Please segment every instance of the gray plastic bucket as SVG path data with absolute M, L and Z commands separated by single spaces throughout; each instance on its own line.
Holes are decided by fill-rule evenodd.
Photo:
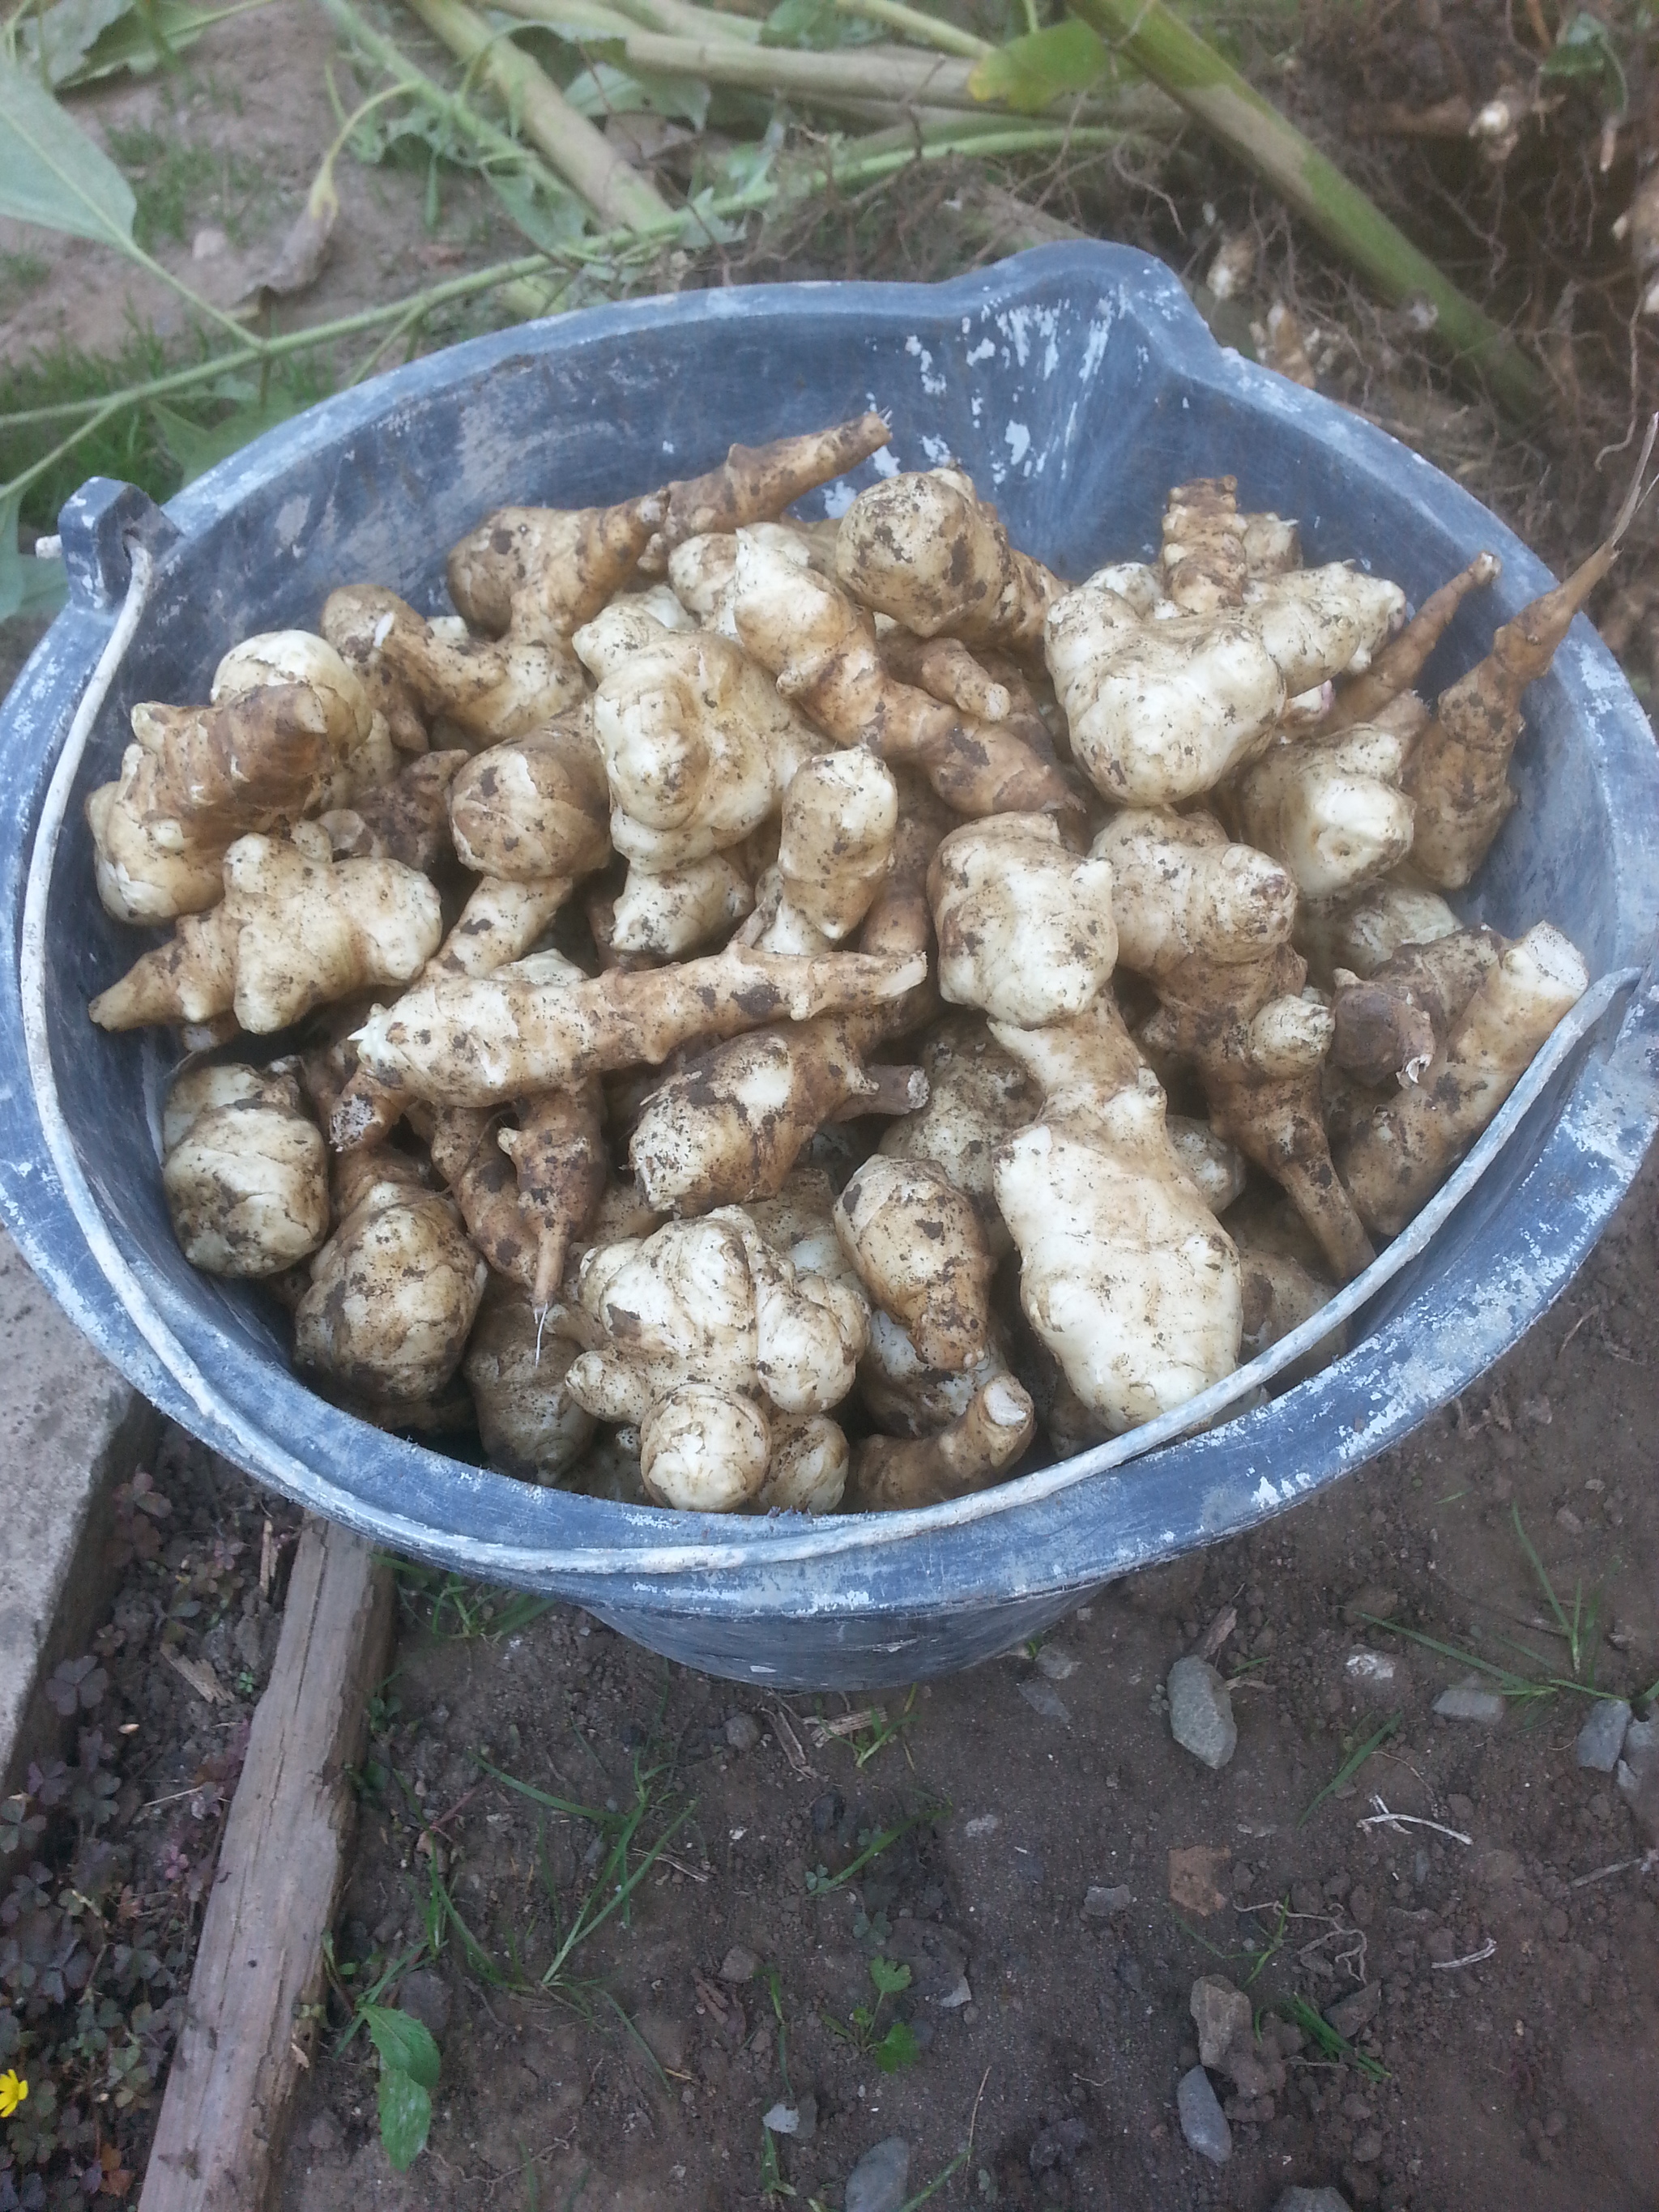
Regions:
M 962 1668 L 1042 1629 L 1107 1578 L 1255 1525 L 1399 1439 L 1510 1346 L 1564 1288 L 1630 1183 L 1659 1119 L 1659 994 L 1647 969 L 1659 904 L 1659 770 L 1650 727 L 1614 663 L 1582 618 L 1530 699 L 1515 775 L 1522 795 L 1467 905 L 1509 933 L 1547 916 L 1582 948 L 1601 985 L 1431 1214 L 1352 1291 L 1353 1349 L 1310 1380 L 1202 1434 L 1179 1437 L 1182 1417 L 956 1505 L 888 1516 L 738 1521 L 635 1510 L 495 1476 L 354 1421 L 300 1385 L 262 1297 L 191 1271 L 173 1241 L 160 1189 L 157 1107 L 169 1069 L 159 1036 L 105 1036 L 86 1020 L 86 1000 L 130 964 L 135 940 L 98 908 L 80 800 L 116 770 L 133 701 L 199 698 L 228 644 L 252 631 L 313 623 L 334 584 L 367 579 L 443 608 L 442 551 L 487 509 L 509 501 L 581 505 L 711 465 L 726 449 L 881 407 L 905 468 L 956 455 L 1001 507 L 1015 538 L 1068 574 L 1153 548 L 1166 487 L 1195 473 L 1235 473 L 1243 503 L 1299 517 L 1310 558 L 1358 557 L 1422 596 L 1486 546 L 1505 562 L 1498 589 L 1468 601 L 1427 675 L 1442 683 L 1486 651 L 1493 623 L 1548 585 L 1547 572 L 1487 512 L 1425 462 L 1346 410 L 1218 349 L 1164 266 L 1127 248 L 1047 247 L 942 287 L 831 284 L 708 291 L 599 309 L 461 345 L 324 404 L 214 471 L 160 513 L 127 486 L 88 484 L 62 517 L 73 595 L 0 713 L 0 763 L 14 801 L 0 836 L 8 947 L 0 994 L 4 1073 L 0 1206 L 29 1261 L 87 1336 L 162 1409 L 264 1482 L 398 1550 L 469 1575 L 562 1594 L 648 1646 L 713 1672 L 781 1686 L 876 1686 Z M 156 551 L 156 586 L 77 771 L 54 866 L 40 869 L 45 954 L 29 1068 L 19 939 L 37 824 L 64 737 L 125 590 L 132 532 Z

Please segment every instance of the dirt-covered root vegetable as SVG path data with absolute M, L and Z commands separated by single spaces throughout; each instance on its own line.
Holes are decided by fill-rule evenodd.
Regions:
M 1469 883 L 1516 800 L 1507 778 L 1510 762 L 1522 726 L 1522 700 L 1528 685 L 1546 674 L 1575 617 L 1612 568 L 1620 544 L 1639 507 L 1653 434 L 1650 427 L 1638 469 L 1607 538 L 1565 581 L 1532 601 L 1496 631 L 1489 655 L 1439 696 L 1434 715 L 1408 765 L 1405 782 L 1418 807 L 1413 866 L 1431 884 L 1448 890 Z
M 484 1291 L 488 1269 L 468 1239 L 453 1201 L 421 1186 L 414 1164 L 387 1152 L 375 1155 L 341 1192 L 349 1197 L 333 1234 L 312 1262 L 312 1280 L 295 1314 L 295 1364 L 325 1377 L 376 1418 L 395 1424 L 429 1405 L 455 1376 Z
M 569 1393 L 566 1376 L 580 1347 L 547 1330 L 531 1297 L 519 1286 L 495 1275 L 490 1280 L 465 1352 L 463 1369 L 474 1403 L 487 1463 L 514 1477 L 546 1486 L 554 1485 L 580 1461 L 593 1439 L 598 1424 Z
M 1073 755 L 1103 797 L 1120 806 L 1170 805 L 1200 795 L 1267 745 L 1288 695 L 1285 683 L 1250 610 L 1142 623 L 1127 601 L 1112 592 L 1085 587 L 1058 599 L 1049 611 L 1043 640 L 1046 660 L 1067 721 Z
M 854 1453 L 846 1504 L 848 1510 L 864 1512 L 913 1510 L 939 1504 L 989 1487 L 1006 1477 L 1030 1444 L 1036 1425 L 1030 1395 L 1013 1376 L 1001 1373 L 981 1385 L 963 1411 L 947 1428 L 911 1441 L 878 1436 L 865 1438 Z
M 718 853 L 658 872 L 631 866 L 623 890 L 614 901 L 609 944 L 615 952 L 677 959 L 726 937 L 755 908 L 755 890 L 726 854 Z
M 1334 1030 L 1332 1064 L 1369 1086 L 1418 1082 L 1431 1062 L 1437 1046 L 1506 949 L 1504 940 L 1486 928 L 1455 930 L 1425 944 L 1405 948 L 1364 979 L 1345 969 L 1337 971 L 1332 1004 Z
M 1474 993 L 1418 1084 L 1406 1088 L 1375 1112 L 1346 1147 L 1340 1162 L 1342 1176 L 1364 1220 L 1381 1235 L 1393 1236 L 1404 1227 L 1502 1105 L 1550 1033 L 1588 988 L 1588 971 L 1577 950 L 1547 923 L 1537 925 L 1509 948 Z
M 664 494 L 652 492 L 611 507 L 569 510 L 511 506 L 494 512 L 451 550 L 447 570 L 451 598 L 461 615 L 477 629 L 495 638 L 510 630 L 522 639 L 563 639 L 592 617 L 631 579 L 645 546 L 664 517 Z
M 878 1155 L 860 1168 L 836 1200 L 834 1218 L 842 1245 L 872 1301 L 908 1329 L 924 1363 L 932 1367 L 960 1371 L 984 1356 L 990 1337 L 989 1285 L 994 1265 L 972 1201 L 932 1161 L 894 1159 Z
M 875 754 L 857 747 L 816 756 L 799 765 L 785 791 L 777 866 L 788 904 L 833 944 L 849 936 L 868 912 L 890 866 L 898 818 L 898 789 L 891 772 Z
M 1089 1113 L 1065 1118 L 1054 1113 L 1007 1140 L 996 1157 L 996 1199 L 1021 1255 L 1020 1303 L 1033 1328 L 1054 1356 L 1076 1397 L 1111 1432 L 1120 1432 L 1178 1406 L 1231 1370 L 1237 1362 L 1241 1321 L 1238 1264 L 1233 1245 L 1169 1143 L 1163 1091 L 1145 1068 L 1113 1095 L 1097 1098 Z
M 927 878 L 939 944 L 939 988 L 947 1002 L 979 1007 L 993 1018 L 1035 1028 L 1083 1012 L 1106 984 L 1118 954 L 1111 866 L 1099 858 L 1081 858 L 1062 843 L 1056 823 L 1046 815 L 1006 814 L 955 830 L 939 847 Z
M 704 631 L 688 635 L 665 632 L 655 642 L 606 669 L 592 702 L 593 727 L 609 784 L 612 841 L 625 858 L 651 870 L 680 866 L 739 843 L 775 811 L 794 774 L 822 743 L 779 695 L 761 668 L 731 641 Z
M 471 636 L 458 619 L 428 620 L 389 590 L 363 584 L 332 592 L 321 615 L 324 635 L 356 668 L 374 696 L 374 677 L 382 670 L 429 720 L 441 717 L 476 746 L 492 744 L 532 731 L 580 702 L 586 690 L 580 666 L 565 643 L 558 638 L 482 640 Z
M 1199 478 L 1173 488 L 1168 495 L 1161 527 L 1161 564 L 1166 595 L 1184 613 L 1203 614 L 1242 604 L 1250 571 L 1244 540 L 1244 518 L 1237 512 L 1236 477 Z
M 1136 1086 L 1146 1063 L 1128 1033 L 1112 994 L 1104 991 L 1081 1016 L 1038 1030 L 995 1021 L 989 1024 L 991 1036 L 1024 1073 L 1039 1093 L 1043 1120 L 1081 1122 L 1103 1111 L 1121 1090 Z M 1034 1116 L 1016 1126 L 1025 1127 Z
M 766 1028 L 714 1048 L 666 1081 L 645 1101 L 633 1133 L 628 1155 L 642 1194 L 653 1207 L 681 1213 L 769 1197 L 781 1190 L 800 1152 L 825 1121 L 846 1108 L 874 1112 L 884 1100 L 880 1086 L 866 1073 L 854 1018 L 843 1016 Z
M 90 793 L 85 808 L 94 842 L 96 885 L 104 909 L 118 920 L 145 925 L 206 910 L 222 897 L 223 854 L 238 836 L 299 817 L 313 800 L 336 763 L 327 703 L 310 684 L 266 685 L 216 706 L 181 708 L 144 703 L 132 708 L 133 742 L 123 755 L 119 778 Z
M 607 1421 L 640 1422 L 655 1401 L 688 1380 L 708 1382 L 754 1396 L 789 1414 L 826 1412 L 848 1395 L 868 1335 L 868 1306 L 855 1280 L 796 1268 L 738 1208 L 725 1208 L 695 1221 L 671 1222 L 644 1240 L 588 1249 L 578 1278 L 580 1328 L 589 1348 L 571 1370 L 571 1389 L 589 1410 Z
M 977 817 L 1005 811 L 1076 811 L 1077 799 L 1057 766 L 999 724 L 981 722 L 890 676 L 882 665 L 871 619 L 843 590 L 744 532 L 740 532 L 731 615 L 744 648 L 777 679 L 777 688 L 839 745 L 871 744 L 890 766 L 911 763 L 923 769 L 939 795 L 958 811 Z
M 1250 578 L 1262 578 L 1280 574 L 1303 567 L 1299 523 L 1270 510 L 1244 513 L 1240 518 L 1243 527 L 1243 544 Z
M 1334 1294 L 1334 1286 L 1287 1253 L 1267 1247 L 1242 1231 L 1236 1237 L 1242 1272 L 1243 1322 L 1241 1350 L 1244 1360 L 1255 1358 L 1319 1312 Z M 1340 1326 L 1318 1348 L 1308 1370 L 1335 1356 L 1346 1345 L 1346 1331 Z
M 500 1116 L 484 1110 L 451 1108 L 431 1113 L 428 1141 L 433 1164 L 458 1206 L 469 1237 L 493 1271 L 533 1294 L 538 1249 L 538 1228 L 523 1200 L 511 1161 L 498 1141 L 504 1128 Z M 426 1134 L 424 1114 L 416 1124 Z
M 1409 736 L 1371 725 L 1359 725 L 1333 738 L 1316 738 L 1276 746 L 1242 773 L 1227 799 L 1227 810 L 1243 842 L 1284 864 L 1305 896 L 1325 899 L 1361 888 L 1391 871 L 1412 849 L 1414 809 L 1398 787 L 1412 748 Z
M 993 675 L 963 642 L 951 636 L 923 638 L 896 626 L 878 635 L 878 649 L 882 664 L 890 676 L 982 721 L 994 723 L 1006 720 L 1014 708 L 1014 694 L 1008 684 Z
M 544 1310 L 556 1293 L 574 1242 L 589 1231 L 606 1186 L 610 1167 L 604 1137 L 604 1099 L 599 1082 L 591 1079 L 562 1091 L 545 1092 L 519 1103 L 516 1127 L 502 1128 L 496 1143 L 513 1164 L 523 1215 L 534 1232 L 534 1263 L 528 1282 L 537 1308 Z
M 331 1219 L 326 1152 L 317 1127 L 303 1109 L 294 1075 L 231 1064 L 187 1069 L 171 1087 L 163 1116 L 163 1186 L 175 1234 L 187 1260 L 207 1273 L 234 1277 L 265 1277 L 279 1273 L 317 1249 L 327 1235 Z
M 1367 889 L 1356 898 L 1299 904 L 1296 918 L 1296 941 L 1317 982 L 1328 986 L 1339 968 L 1367 977 L 1407 945 L 1426 944 L 1462 927 L 1455 912 L 1438 894 L 1397 876 Z
M 1404 619 L 1404 591 L 1389 580 L 1371 576 L 1343 562 L 1334 562 L 1253 580 L 1246 589 L 1245 604 L 1292 697 L 1352 672 L 1363 672 Z
M 223 901 L 203 914 L 180 915 L 167 943 L 142 956 L 118 981 L 89 1002 L 88 1013 L 94 1023 L 106 1030 L 121 1030 L 156 1024 L 201 1024 L 229 1014 L 234 1001 L 240 915 Z
M 641 1474 L 647 1496 L 653 1504 L 687 1512 L 724 1513 L 741 1510 L 756 1499 L 767 1478 L 771 1459 L 771 1433 L 766 1413 L 756 1401 L 734 1389 L 704 1382 L 687 1382 L 670 1389 L 652 1403 L 640 1422 Z
M 803 495 L 846 472 L 888 443 L 889 428 L 878 413 L 869 413 L 819 431 L 776 440 L 755 448 L 733 443 L 722 463 L 700 477 L 670 484 L 665 520 L 641 567 L 647 573 L 662 574 L 677 546 L 710 533 L 729 533 L 754 524 L 776 521 Z
M 231 649 L 219 662 L 210 688 L 210 702 L 216 707 L 261 689 L 304 684 L 314 692 L 326 715 L 331 763 L 314 803 L 325 807 L 342 807 L 392 779 L 400 763 L 386 717 L 377 712 L 362 678 L 325 638 L 308 631 L 291 630 L 253 635 Z
M 872 1311 L 869 1344 L 859 1364 L 858 1395 L 867 1413 L 881 1431 L 889 1435 L 918 1438 L 947 1427 L 965 1413 L 974 1395 L 987 1382 L 1010 1370 L 1006 1344 L 994 1321 L 987 1352 L 963 1370 L 930 1367 L 922 1358 L 908 1331 L 878 1308 Z
M 664 1060 L 675 1046 L 694 1037 L 724 1038 L 781 1019 L 805 1021 L 824 1013 L 880 1008 L 925 978 L 925 956 L 890 958 L 836 952 L 807 959 L 777 958 L 738 946 L 714 956 L 641 973 L 609 972 L 597 979 L 541 984 L 517 975 L 425 980 L 368 1021 L 359 1037 L 359 1061 L 372 1073 L 435 1103 L 485 1105 L 573 1084 L 586 1076 Z
M 879 1142 L 880 1153 L 896 1159 L 930 1161 L 974 1202 L 994 1261 L 1011 1249 L 1011 1241 L 994 1200 L 992 1166 L 997 1149 L 1007 1137 L 1035 1119 L 1040 1106 L 1040 1091 L 1017 1060 L 995 1041 L 977 1015 L 952 1015 L 930 1035 L 921 1054 L 929 1092 L 926 1106 L 889 1126 Z
M 772 1444 L 767 1477 L 752 1500 L 757 1512 L 791 1511 L 817 1516 L 835 1511 L 842 1501 L 851 1462 L 848 1440 L 837 1424 L 824 1414 L 793 1417 L 774 1413 L 768 1419 Z
M 570 896 L 574 878 L 562 874 L 539 879 L 514 882 L 486 876 L 475 885 L 460 915 L 430 963 L 428 974 L 462 976 L 483 976 L 520 960 L 526 954 Z
M 452 849 L 449 816 L 450 786 L 471 757 L 459 748 L 416 756 L 378 787 L 359 793 L 349 805 L 325 812 L 320 817 L 335 858 L 389 859 L 429 875 Z
M 1170 1146 L 1180 1163 L 1202 1194 L 1212 1212 L 1220 1215 L 1243 1194 L 1247 1181 L 1247 1164 L 1242 1153 L 1202 1120 L 1184 1115 L 1166 1115 L 1166 1128 Z
M 943 468 L 888 477 L 860 493 L 841 520 L 835 563 L 840 582 L 858 601 L 925 639 L 947 632 L 968 644 L 997 643 L 1030 653 L 1040 643 L 1046 610 L 1065 588 L 1050 570 L 1012 546 L 994 506 L 980 500 L 969 477 L 956 469 Z
M 1161 980 L 1190 963 L 1228 966 L 1255 960 L 1288 942 L 1297 914 L 1297 886 L 1285 866 L 1248 845 L 1232 842 L 1214 817 L 1203 813 L 1180 814 L 1161 809 L 1127 809 L 1108 823 L 1091 845 L 1091 856 L 1109 865 L 1120 964 Z
M 528 733 L 474 755 L 450 786 L 449 816 L 456 853 L 467 868 L 501 880 L 531 882 L 558 876 L 579 877 L 603 865 L 609 854 L 609 790 L 585 705 Z
M 1408 692 L 1464 600 L 1474 591 L 1489 586 L 1501 574 L 1502 564 L 1496 556 L 1482 551 L 1470 564 L 1430 595 L 1413 617 L 1375 657 L 1370 668 L 1344 684 L 1324 728 L 1333 736 L 1353 726 L 1375 720 L 1383 710 Z

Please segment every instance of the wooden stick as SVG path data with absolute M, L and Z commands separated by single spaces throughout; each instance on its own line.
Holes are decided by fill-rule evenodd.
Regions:
M 286 2124 L 299 2071 L 309 2064 L 299 2009 L 320 1994 L 320 1944 L 334 1915 L 357 1810 L 348 1772 L 362 1757 L 369 1695 L 389 1666 L 395 1617 L 392 1578 L 366 1541 L 340 1528 L 307 1520 L 296 1553 L 272 1676 L 254 1714 L 246 1760 L 228 1819 L 191 1984 L 186 2020 L 170 2070 L 138 2212 L 263 2212 L 279 2177 Z
M 1263 179 L 1392 302 L 1419 295 L 1436 310 L 1435 332 L 1456 356 L 1484 374 L 1498 399 L 1515 415 L 1536 415 L 1548 400 L 1548 386 L 1540 370 L 1378 210 L 1377 206 L 1161 0 L 1068 0 L 1073 13 L 1185 106 L 1214 137 Z
M 641 230 L 665 219 L 671 211 L 653 185 L 632 168 L 598 129 L 567 101 L 558 86 L 534 60 L 497 33 L 463 0 L 407 0 L 416 15 L 462 61 L 477 65 L 548 162 L 606 223 Z

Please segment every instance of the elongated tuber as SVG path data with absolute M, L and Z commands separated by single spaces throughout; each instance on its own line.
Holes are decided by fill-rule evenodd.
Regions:
M 1420 1080 L 1378 1109 L 1348 1145 L 1340 1163 L 1343 1177 L 1364 1221 L 1381 1234 L 1392 1236 L 1402 1229 L 1506 1099 L 1543 1042 L 1589 986 L 1585 965 L 1571 944 L 1549 924 L 1538 924 L 1510 947 L 1475 990 Z
M 475 755 L 450 785 L 449 813 L 456 853 L 464 864 L 481 874 L 502 880 L 532 882 L 558 877 L 577 878 L 603 865 L 609 854 L 609 793 L 603 763 L 585 706 L 535 730 Z
M 776 520 L 805 493 L 846 472 L 888 443 L 888 427 L 878 413 L 869 413 L 823 430 L 776 440 L 756 448 L 732 444 L 724 462 L 699 477 L 674 483 L 668 489 L 667 509 L 659 537 L 644 567 L 659 571 L 675 548 L 690 539 L 713 532 L 729 532 L 752 524 Z
M 897 1160 L 878 1155 L 858 1170 L 837 1200 L 834 1218 L 838 1236 L 871 1300 L 907 1329 L 927 1366 L 960 1371 L 984 1356 L 990 1339 L 989 1288 L 993 1262 L 973 1204 L 933 1162 L 923 1159 Z
M 781 1018 L 805 1021 L 821 1013 L 880 1006 L 922 979 L 926 961 L 837 953 L 796 961 L 728 946 L 725 952 L 672 968 L 561 984 L 537 984 L 519 977 L 445 978 L 422 982 L 367 1024 L 359 1039 L 360 1060 L 370 1072 L 434 1103 L 483 1105 L 574 1083 L 588 1075 L 665 1059 L 675 1045 L 694 1036 L 724 1038 Z
M 969 477 L 953 468 L 890 477 L 860 493 L 842 519 L 835 556 L 837 578 L 856 599 L 926 639 L 946 632 L 966 643 L 993 642 L 1030 653 L 1040 644 L 1045 614 L 1065 587 L 1051 571 L 1012 547 L 994 507 L 980 500 Z
M 388 1152 L 374 1155 L 349 1186 L 349 1196 L 333 1234 L 312 1262 L 312 1280 L 295 1315 L 295 1363 L 324 1376 L 375 1418 L 396 1425 L 418 1425 L 459 1368 L 484 1289 L 488 1269 L 467 1238 L 453 1201 L 422 1186 L 412 1164 Z
M 1407 693 L 1469 592 L 1489 586 L 1502 573 L 1502 564 L 1496 556 L 1484 552 L 1429 597 L 1417 612 L 1376 657 L 1370 667 L 1344 686 L 1325 725 L 1327 733 L 1334 736 L 1358 725 L 1370 722 L 1395 701 Z
M 956 830 L 939 846 L 927 878 L 939 942 L 939 988 L 946 1001 L 978 1007 L 991 1016 L 1034 1028 L 1080 1013 L 1092 1002 L 1111 974 L 1118 951 L 1110 864 L 1098 857 L 1079 858 L 1062 843 L 1056 823 L 1045 815 L 1008 813 Z
M 604 1139 L 604 1100 L 598 1081 L 590 1079 L 563 1090 L 546 1091 L 519 1103 L 516 1127 L 501 1130 L 496 1143 L 512 1163 L 524 1215 L 534 1230 L 534 1264 L 528 1283 L 537 1309 L 545 1309 L 557 1291 L 574 1242 L 589 1231 L 607 1183 L 609 1165 Z
M 905 629 L 894 628 L 878 635 L 878 651 L 883 667 L 894 678 L 984 722 L 1005 722 L 1013 710 L 1014 695 L 1009 685 L 994 677 L 959 640 L 946 636 L 921 638 Z
M 1419 1081 L 1437 1046 L 1506 949 L 1504 940 L 1486 928 L 1451 931 L 1425 945 L 1405 947 L 1365 979 L 1339 970 L 1332 1005 L 1334 1034 L 1331 1054 L 1333 1065 L 1371 1086 Z
M 994 1376 L 976 1392 L 964 1412 L 948 1427 L 926 1437 L 907 1441 L 878 1436 L 865 1439 L 854 1455 L 847 1503 L 852 1510 L 868 1511 L 913 1510 L 939 1504 L 980 1491 L 1003 1479 L 1030 1443 L 1035 1429 L 1035 1410 L 1028 1393 L 1012 1375 Z
M 163 1119 L 163 1185 L 175 1234 L 188 1261 L 208 1273 L 234 1277 L 265 1277 L 279 1273 L 317 1249 L 327 1235 L 331 1220 L 326 1152 L 320 1134 L 302 1108 L 295 1076 L 235 1064 L 191 1068 L 179 1077 L 169 1091 Z
M 1244 540 L 1244 518 L 1237 512 L 1236 477 L 1198 478 L 1173 489 L 1168 496 L 1162 522 L 1161 563 L 1167 597 L 1184 613 L 1209 613 L 1223 607 L 1241 605 L 1250 571 Z
M 524 1480 L 544 1485 L 555 1484 L 583 1457 L 597 1431 L 594 1418 L 572 1397 L 566 1378 L 580 1347 L 545 1329 L 532 1300 L 520 1288 L 495 1276 L 489 1285 L 465 1352 L 463 1370 L 472 1394 L 482 1443 L 489 1465 Z
M 427 620 L 391 591 L 365 584 L 334 592 L 324 606 L 322 633 L 374 690 L 374 678 L 381 670 L 428 719 L 443 717 L 477 746 L 528 733 L 580 702 L 584 690 L 580 666 L 562 639 L 478 639 L 469 636 L 460 624 Z
M 447 580 L 453 604 L 469 623 L 496 638 L 509 630 L 522 639 L 563 639 L 590 620 L 633 575 L 641 552 L 664 517 L 665 495 L 653 492 L 613 506 L 572 510 L 512 507 L 497 509 L 454 546 L 447 559 Z

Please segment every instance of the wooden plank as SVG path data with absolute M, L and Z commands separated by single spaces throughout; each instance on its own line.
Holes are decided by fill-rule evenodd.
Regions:
M 171 2068 L 138 2212 L 260 2212 L 277 2178 L 294 2085 L 309 2055 L 298 2014 L 320 1995 L 320 1946 L 337 1902 L 357 1808 L 347 1771 L 360 1761 L 366 1741 L 368 1697 L 389 1665 L 395 1611 L 392 1577 L 365 1541 L 342 1528 L 307 1520 L 296 1553 L 272 1675 L 252 1719 L 247 1756 L 228 1820 L 191 1984 L 186 2019 Z

